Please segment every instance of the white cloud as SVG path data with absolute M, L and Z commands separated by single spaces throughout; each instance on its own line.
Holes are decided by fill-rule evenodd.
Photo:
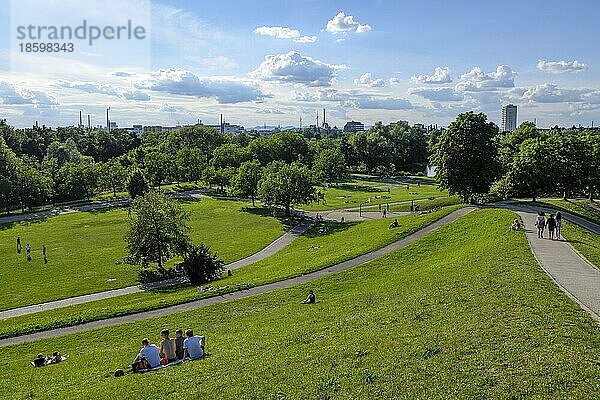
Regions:
M 454 87 L 458 91 L 465 91 L 472 92 L 477 91 L 494 90 L 498 88 L 510 88 L 514 87 L 514 76 L 516 75 L 508 65 L 499 65 L 495 71 L 488 73 L 483 72 L 480 67 L 474 67 L 468 72 L 460 76 L 460 82 Z
M 263 108 L 256 110 L 257 113 L 262 114 L 285 114 L 284 112 L 278 109 L 274 109 Z
M 584 95 L 594 93 L 588 89 L 566 89 L 560 88 L 554 84 L 546 83 L 544 84 L 534 86 L 525 90 L 522 96 L 523 99 L 533 102 L 544 103 L 578 102 L 584 101 Z
M 117 77 L 127 77 L 132 76 L 132 74 L 128 72 L 122 71 L 115 71 L 110 74 L 111 75 Z
M 372 30 L 371 26 L 367 24 L 361 24 L 357 21 L 355 21 L 353 15 L 347 15 L 341 10 L 337 15 L 327 22 L 326 28 L 325 30 L 331 33 L 335 34 L 355 32 L 358 33 L 363 33 L 368 32 Z
M 339 106 L 348 108 L 367 109 L 396 110 L 405 110 L 415 108 L 408 100 L 395 97 L 377 96 L 366 94 L 362 94 L 354 92 L 347 92 L 339 91 L 335 89 L 328 88 L 316 90 L 316 93 L 301 93 L 295 92 L 295 100 L 305 102 L 337 102 Z
M 433 75 L 413 75 L 410 80 L 415 83 L 435 84 L 452 83 L 452 80 L 450 76 L 450 71 L 449 67 L 436 67 Z
M 537 68 L 540 70 L 551 73 L 560 74 L 558 73 L 579 72 L 584 71 L 588 69 L 588 66 L 584 63 L 580 62 L 576 60 L 572 61 L 552 61 L 538 60 Z
M 291 51 L 285 54 L 271 55 L 267 55 L 264 60 L 257 69 L 248 74 L 252 77 L 268 81 L 276 81 L 288 83 L 302 84 L 308 86 L 330 86 L 336 74 L 337 70 L 347 68 L 343 65 L 338 65 L 328 64 L 319 60 L 310 57 L 302 56 L 299 52 Z
M 371 109 L 394 110 L 405 110 L 412 109 L 413 105 L 409 101 L 405 99 L 394 97 L 387 97 L 365 96 L 359 96 L 354 99 L 350 99 L 348 104 L 354 104 L 356 108 L 363 109 Z
M 254 33 L 265 36 L 269 36 L 274 37 L 280 39 L 290 39 L 295 42 L 302 43 L 313 43 L 317 40 L 317 36 L 302 36 L 298 30 L 287 27 L 279 27 L 275 26 L 271 27 L 264 26 L 254 29 Z
M 460 101 L 465 100 L 463 96 L 455 91 L 454 88 L 415 88 L 409 90 L 409 93 L 420 96 L 426 99 L 433 101 L 441 102 L 456 101 Z
M 162 92 L 178 95 L 192 96 L 200 98 L 216 98 L 219 103 L 234 103 L 261 100 L 264 96 L 258 87 L 243 81 L 232 78 L 210 77 L 200 77 L 189 71 L 180 69 L 161 69 L 146 74 L 142 74 L 135 77 L 132 82 L 136 88 Z
M 367 72 L 359 77 L 359 78 L 354 80 L 354 84 L 372 87 L 382 87 L 386 86 L 386 81 L 382 79 L 378 78 L 379 79 L 373 79 L 371 73 Z
M 0 81 L 0 99 L 3 105 L 18 105 L 31 104 L 38 107 L 43 106 L 53 106 L 58 104 L 56 98 L 46 92 L 38 90 L 34 90 L 26 88 L 20 88 L 7 81 Z
M 126 100 L 145 101 L 150 100 L 150 96 L 142 91 L 130 88 L 120 87 L 115 87 L 110 85 L 87 82 L 58 81 L 57 85 L 61 87 L 74 89 L 83 91 L 87 93 L 102 94 L 113 96 Z

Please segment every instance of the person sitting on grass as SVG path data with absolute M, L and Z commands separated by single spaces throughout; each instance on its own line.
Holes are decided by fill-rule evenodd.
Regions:
M 398 220 L 397 219 L 393 219 L 395 220 L 389 225 L 389 229 L 391 229 L 395 228 L 399 226 Z
M 309 293 L 307 297 L 304 301 L 301 302 L 301 304 L 314 304 L 316 301 L 316 297 L 313 291 L 314 290 L 309 290 Z
M 175 333 L 174 344 L 175 342 L 175 350 L 177 359 L 182 360 L 184 357 L 184 353 L 183 342 L 184 344 L 183 332 L 181 329 L 177 329 Z
M 62 359 L 60 352 L 56 351 L 52 353 L 52 355 L 47 357 L 46 360 L 46 365 L 49 365 L 58 363 L 63 360 Z
M 189 358 L 193 360 L 200 358 L 204 356 L 204 336 L 200 336 L 194 335 L 193 330 L 189 329 L 185 332 L 187 337 L 183 343 L 183 347 L 185 351 L 185 358 Z
M 160 365 L 160 357 L 159 350 L 157 346 L 153 344 L 149 344 L 149 338 L 144 338 L 141 342 L 142 348 L 132 364 L 133 373 L 143 369 L 153 368 Z
M 34 366 L 37 367 L 41 367 L 46 365 L 46 358 L 43 353 L 42 355 L 41 353 L 37 355 L 37 356 L 33 361 Z
M 520 222 L 518 218 L 514 218 L 513 224 L 510 226 L 509 230 L 512 231 L 517 231 L 521 229 L 521 227 Z
M 175 341 L 169 337 L 169 332 L 168 328 L 161 331 L 161 335 L 162 339 L 159 352 L 161 356 L 167 359 L 167 363 L 171 362 L 176 360 L 176 348 Z

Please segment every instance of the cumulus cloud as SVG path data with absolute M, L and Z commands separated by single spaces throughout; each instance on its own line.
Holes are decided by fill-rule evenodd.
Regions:
M 336 74 L 337 70 L 346 68 L 344 65 L 338 65 L 328 64 L 319 60 L 310 57 L 302 56 L 299 52 L 291 51 L 285 54 L 271 55 L 267 55 L 264 60 L 257 69 L 248 74 L 252 77 L 268 81 L 277 81 L 287 83 L 301 84 L 314 87 L 325 86 L 330 86 Z
M 433 75 L 413 75 L 410 80 L 415 83 L 434 84 L 438 84 L 449 83 L 453 82 L 450 76 L 450 71 L 449 67 L 436 67 Z
M 409 90 L 409 93 L 420 96 L 426 99 L 433 101 L 442 102 L 457 101 L 461 101 L 465 98 L 463 96 L 455 91 L 454 88 L 415 88 Z
M 115 71 L 110 74 L 110 75 L 118 77 L 129 77 L 133 75 L 134 74 L 128 73 L 130 72 L 120 71 Z
M 468 72 L 460 76 L 460 81 L 455 87 L 457 91 L 477 91 L 494 90 L 498 88 L 510 88 L 514 87 L 514 76 L 516 75 L 508 65 L 499 65 L 495 71 L 488 73 L 483 72 L 480 67 L 474 67 Z
M 399 110 L 413 109 L 413 105 L 408 100 L 396 97 L 378 96 L 353 92 L 345 92 L 327 88 L 329 89 L 320 89 L 313 93 L 295 93 L 295 100 L 305 102 L 336 102 L 340 107 L 364 109 Z
M 525 90 L 521 98 L 532 102 L 545 103 L 577 102 L 581 102 L 584 101 L 584 95 L 589 95 L 594 92 L 587 89 L 569 89 L 559 88 L 556 84 L 544 83 L 546 84 L 536 85 Z
M 354 83 L 358 85 L 362 85 L 372 87 L 382 87 L 386 86 L 386 81 L 383 79 L 377 78 L 379 79 L 373 79 L 371 73 L 367 72 L 359 77 L 359 78 L 354 80 Z
M 584 63 L 580 62 L 576 60 L 572 61 L 552 61 L 538 60 L 537 67 L 540 70 L 551 73 L 560 74 L 560 73 L 579 72 L 584 71 L 588 69 L 588 66 Z
M 231 78 L 212 77 L 208 78 L 200 77 L 189 71 L 181 69 L 161 69 L 159 70 L 137 76 L 131 81 L 136 88 L 168 93 L 176 95 L 194 96 L 200 98 L 214 98 L 220 103 L 234 103 L 261 100 L 266 96 L 255 86 L 246 82 Z
M 372 30 L 371 26 L 367 24 L 361 24 L 357 21 L 355 21 L 353 15 L 347 15 L 341 10 L 337 15 L 327 22 L 326 28 L 325 30 L 331 33 L 335 34 L 352 33 L 350 32 L 363 33 L 368 32 Z
M 263 108 L 256 110 L 257 113 L 262 114 L 285 114 L 284 112 L 278 109 L 272 109 Z
M 34 90 L 26 88 L 20 88 L 7 81 L 0 81 L 0 99 L 3 105 L 18 105 L 31 104 L 37 107 L 48 106 L 53 106 L 58 104 L 56 98 L 46 92 L 38 90 Z
M 70 88 L 82 91 L 87 93 L 102 94 L 113 96 L 126 100 L 146 101 L 150 100 L 150 96 L 142 91 L 130 88 L 120 87 L 115 87 L 110 85 L 87 82 L 58 81 L 58 86 L 66 88 Z
M 354 104 L 356 108 L 363 109 L 370 109 L 393 110 L 405 110 L 412 109 L 413 105 L 409 101 L 405 99 L 394 97 L 387 97 L 365 96 L 359 96 L 354 99 L 350 99 L 348 104 Z
M 288 27 L 281 27 L 275 26 L 271 27 L 264 26 L 254 29 L 254 33 L 265 36 L 269 36 L 274 37 L 280 39 L 290 39 L 295 42 L 302 43 L 313 43 L 317 40 L 317 36 L 305 36 L 301 35 L 297 29 L 293 29 Z

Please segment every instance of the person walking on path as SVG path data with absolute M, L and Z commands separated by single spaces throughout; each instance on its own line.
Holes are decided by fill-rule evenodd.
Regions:
M 44 264 L 47 264 L 48 260 L 47 259 L 47 249 L 45 244 L 43 244 L 42 249 L 43 254 Z
M 387 214 L 387 212 L 385 208 L 382 213 L 383 218 L 386 218 Z
M 554 218 L 554 214 L 550 214 L 550 215 L 546 222 L 548 229 L 549 234 L 549 238 L 550 240 L 554 240 L 555 239 L 555 235 L 556 221 Z
M 556 214 L 555 218 L 556 224 L 556 237 L 559 241 L 561 238 L 562 218 L 562 215 L 560 211 L 559 210 Z
M 538 230 L 538 238 L 543 238 L 543 234 L 546 223 L 546 220 L 545 215 L 543 211 L 539 211 L 536 220 L 535 224 Z
M 27 258 L 28 262 L 31 262 L 32 258 L 31 257 L 31 246 L 28 242 L 26 246 L 26 250 Z
M 17 236 L 16 243 L 16 249 L 18 254 L 20 254 L 22 249 L 21 241 L 20 236 Z

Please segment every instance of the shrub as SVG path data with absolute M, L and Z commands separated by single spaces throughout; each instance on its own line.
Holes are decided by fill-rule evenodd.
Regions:
M 190 245 L 180 265 L 188 277 L 191 283 L 196 284 L 200 284 L 212 281 L 218 279 L 221 275 L 224 269 L 223 266 L 224 264 L 217 254 L 210 252 L 210 248 L 202 243 L 198 245 Z

